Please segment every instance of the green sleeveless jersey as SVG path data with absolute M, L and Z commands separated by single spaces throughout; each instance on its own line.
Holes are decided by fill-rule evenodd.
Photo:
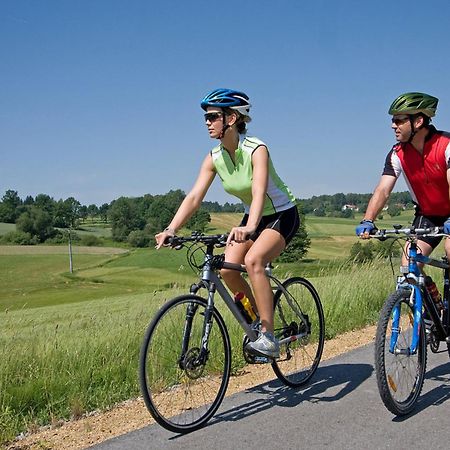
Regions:
M 248 214 L 252 198 L 252 185 L 253 175 L 252 154 L 258 147 L 265 144 L 260 140 L 254 137 L 246 137 L 239 142 L 239 146 L 235 153 L 235 163 L 231 158 L 227 150 L 220 144 L 211 151 L 211 155 L 215 170 L 222 182 L 225 191 L 239 198 L 244 203 L 245 211 Z M 265 216 L 288 209 L 296 205 L 295 197 L 276 173 L 269 154 L 269 165 L 268 182 L 263 211 L 263 216 Z

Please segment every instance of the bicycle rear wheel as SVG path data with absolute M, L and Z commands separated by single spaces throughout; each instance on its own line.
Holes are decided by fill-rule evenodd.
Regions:
M 419 338 L 417 350 L 414 354 L 409 354 L 409 350 L 413 336 L 413 322 L 414 312 L 410 302 L 411 290 L 401 289 L 390 295 L 383 306 L 378 324 L 375 342 L 375 365 L 378 387 L 381 398 L 387 409 L 396 415 L 405 415 L 412 411 L 423 387 L 427 355 L 425 328 L 422 321 L 419 332 Z M 394 346 L 393 351 L 390 350 L 391 342 Z
M 323 349 L 325 334 L 325 328 L 323 310 L 319 296 L 312 284 L 304 278 L 296 277 L 286 280 L 283 284 L 286 292 L 278 288 L 274 295 L 274 336 L 279 340 L 288 339 L 280 345 L 280 357 L 271 364 L 276 375 L 284 384 L 294 387 L 298 387 L 308 382 L 316 370 L 320 361 Z
M 208 352 L 202 357 L 202 340 L 205 334 L 205 313 L 207 302 L 199 296 L 186 295 L 176 298 L 164 305 L 158 312 L 148 327 L 140 352 L 139 374 L 141 390 L 146 406 L 155 420 L 166 429 L 179 433 L 194 431 L 204 425 L 213 415 L 222 401 L 228 385 L 231 363 L 231 349 L 229 337 L 224 321 L 216 309 L 214 309 L 208 339 Z

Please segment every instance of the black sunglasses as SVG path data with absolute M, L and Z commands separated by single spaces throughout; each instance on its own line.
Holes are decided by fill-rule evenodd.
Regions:
M 391 120 L 391 122 L 397 126 L 401 125 L 405 123 L 409 120 L 409 117 L 401 118 L 393 117 Z
M 217 120 L 224 115 L 220 112 L 210 112 L 212 113 L 208 113 L 204 114 L 205 121 L 208 121 L 213 122 Z

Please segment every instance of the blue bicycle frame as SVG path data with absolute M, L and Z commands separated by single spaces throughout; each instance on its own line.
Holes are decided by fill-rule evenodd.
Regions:
M 419 342 L 420 331 L 422 316 L 422 309 L 424 301 L 431 316 L 437 328 L 439 335 L 446 336 L 446 332 L 442 326 L 437 310 L 433 303 L 423 296 L 424 277 L 419 268 L 418 263 L 422 263 L 444 269 L 449 269 L 449 264 L 436 260 L 417 252 L 417 243 L 411 242 L 408 252 L 409 261 L 408 266 L 408 273 L 403 276 L 397 284 L 397 289 L 409 289 L 411 292 L 411 299 L 413 311 L 413 334 L 411 344 L 408 349 L 396 349 L 396 345 L 399 333 L 400 311 L 400 305 L 396 306 L 393 311 L 392 331 L 389 352 L 394 353 L 411 355 L 416 353 Z

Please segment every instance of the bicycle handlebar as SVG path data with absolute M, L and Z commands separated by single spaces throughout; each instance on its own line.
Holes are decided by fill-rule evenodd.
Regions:
M 369 234 L 370 238 L 382 239 L 393 238 L 401 236 L 412 237 L 425 236 L 429 236 L 438 237 L 449 236 L 443 232 L 443 227 L 418 228 L 414 227 L 404 228 L 394 226 L 394 229 L 380 229 L 376 230 L 373 234 Z
M 165 242 L 167 244 L 173 248 L 177 249 L 181 249 L 184 244 L 190 242 L 197 242 L 202 243 L 206 245 L 213 245 L 217 247 L 223 247 L 226 245 L 228 234 L 209 235 L 205 235 L 201 233 L 192 233 L 192 235 L 187 237 L 182 236 L 178 236 L 168 237 Z

